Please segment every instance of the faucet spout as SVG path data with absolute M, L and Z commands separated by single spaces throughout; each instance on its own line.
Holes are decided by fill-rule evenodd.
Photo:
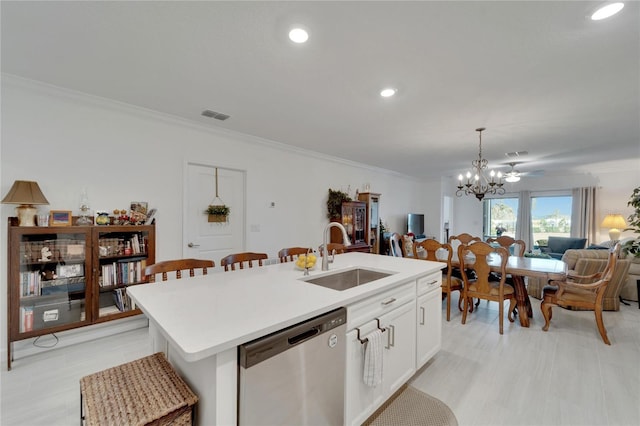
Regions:
M 329 261 L 328 257 L 329 255 L 327 247 L 328 244 L 329 230 L 332 227 L 337 227 L 341 230 L 343 238 L 343 242 L 345 246 L 351 245 L 351 243 L 346 231 L 346 230 L 342 224 L 338 222 L 329 222 L 324 229 L 323 234 L 322 257 L 322 266 L 321 270 L 326 272 L 329 268 L 328 267 Z

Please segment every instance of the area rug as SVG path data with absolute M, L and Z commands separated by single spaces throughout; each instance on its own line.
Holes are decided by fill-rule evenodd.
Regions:
M 443 402 L 429 395 L 410 386 L 406 386 L 396 397 L 389 400 L 383 404 L 374 416 L 364 423 L 365 426 L 408 426 L 412 425 L 421 426 L 457 426 L 458 422 L 452 410 Z

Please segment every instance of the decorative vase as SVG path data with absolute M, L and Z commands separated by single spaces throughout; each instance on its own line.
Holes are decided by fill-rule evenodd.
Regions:
M 97 217 L 96 217 L 95 221 L 97 225 L 106 225 L 110 224 L 110 219 L 108 213 L 98 213 Z

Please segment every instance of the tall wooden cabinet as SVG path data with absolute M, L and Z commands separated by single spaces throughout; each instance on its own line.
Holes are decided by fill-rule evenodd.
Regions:
M 347 247 L 346 251 L 351 251 L 370 252 L 370 247 L 367 242 L 366 221 L 366 203 L 358 201 L 353 201 L 349 202 L 343 202 L 342 204 L 340 221 L 345 228 L 350 239 L 351 245 Z M 343 239 L 341 231 L 333 226 L 330 233 L 332 243 L 343 243 Z
M 8 331 L 8 369 L 12 366 L 12 342 L 138 314 L 140 310 L 135 308 L 126 294 L 126 287 L 144 282 L 144 267 L 155 262 L 155 225 L 106 226 L 18 227 L 16 218 L 9 218 L 8 237 Z
M 381 194 L 367 192 L 358 194 L 359 200 L 366 203 L 366 231 L 367 235 L 366 240 L 371 247 L 371 253 L 380 254 L 379 217 L 379 203 Z

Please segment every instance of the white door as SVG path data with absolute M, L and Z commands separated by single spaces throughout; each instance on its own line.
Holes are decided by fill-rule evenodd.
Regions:
M 186 187 L 184 193 L 186 194 L 184 218 L 184 243 L 183 252 L 185 258 L 211 259 L 215 262 L 216 268 L 220 266 L 220 259 L 229 254 L 245 251 L 245 171 L 217 168 L 218 182 L 218 196 L 226 206 L 230 206 L 230 214 L 227 222 L 221 223 L 208 222 L 208 216 L 205 212 L 206 208 L 213 202 L 216 195 L 215 166 L 187 163 Z

